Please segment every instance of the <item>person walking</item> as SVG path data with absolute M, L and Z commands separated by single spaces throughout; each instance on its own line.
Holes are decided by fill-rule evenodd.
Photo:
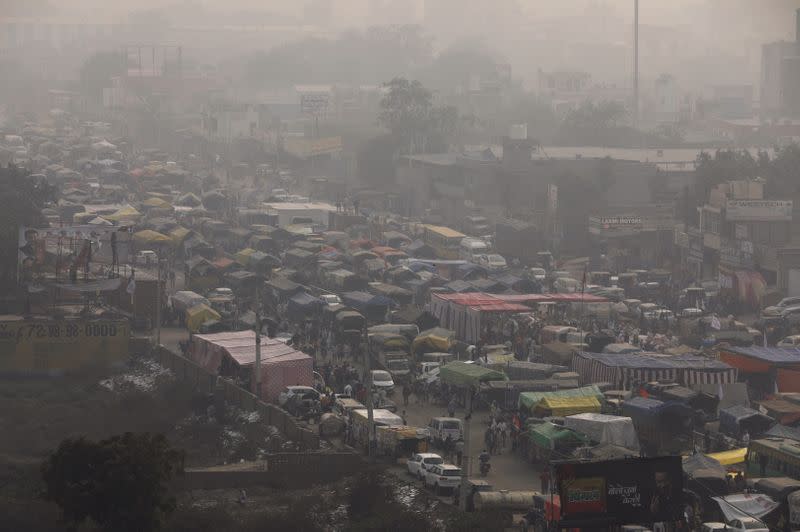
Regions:
M 448 409 L 448 416 L 452 418 L 455 417 L 455 413 L 456 407 L 457 406 L 455 396 L 452 396 L 448 404 L 447 411 Z
M 463 438 L 460 438 L 455 444 L 456 465 L 461 468 L 462 463 L 464 448 L 464 443 Z
M 505 420 L 501 419 L 501 420 L 498 424 L 498 432 L 500 436 L 500 448 L 505 450 L 507 440 L 508 432 L 508 428 L 507 424 Z
M 452 457 L 454 449 L 454 443 L 450 434 L 448 434 L 443 443 L 443 449 L 444 457 L 445 461 L 452 461 Z
M 411 386 L 410 384 L 406 384 L 404 385 L 403 386 L 402 394 L 403 396 L 404 406 L 408 406 L 409 402 L 409 398 L 411 394 Z

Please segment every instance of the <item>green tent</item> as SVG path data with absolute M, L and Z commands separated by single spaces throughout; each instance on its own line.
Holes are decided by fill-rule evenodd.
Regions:
M 524 392 L 519 394 L 518 405 L 520 409 L 525 409 L 531 412 L 542 399 L 547 398 L 593 397 L 595 397 L 600 401 L 604 396 L 596 385 L 590 385 L 579 388 L 547 392 Z
M 470 364 L 459 361 L 453 361 L 440 368 L 440 378 L 442 382 L 459 387 L 477 387 L 480 382 L 503 380 L 507 380 L 506 376 L 503 372 L 485 368 L 476 364 Z
M 568 442 L 585 443 L 589 439 L 584 435 L 561 426 L 547 422 L 530 426 L 528 434 L 532 442 L 539 447 L 552 450 L 556 448 L 557 444 Z

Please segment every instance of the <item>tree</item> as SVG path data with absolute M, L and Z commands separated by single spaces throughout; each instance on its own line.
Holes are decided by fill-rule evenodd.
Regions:
M 697 199 L 701 202 L 707 201 L 710 190 L 716 185 L 733 180 L 753 179 L 760 174 L 759 164 L 747 150 L 718 150 L 713 156 L 704 151 L 700 153 L 695 161 L 696 175 Z
M 0 166 L 0 203 L 3 207 L 0 211 L 0 290 L 10 290 L 16 283 L 16 269 L 19 228 L 23 226 L 34 227 L 41 226 L 44 222 L 41 210 L 47 202 L 55 199 L 55 187 L 44 180 L 29 178 L 29 173 L 12 165 L 4 168 Z
M 45 485 L 44 498 L 57 504 L 62 510 L 65 523 L 74 530 L 89 518 L 106 531 L 138 532 L 159 530 L 164 517 L 175 509 L 175 500 L 169 495 L 167 484 L 174 475 L 182 470 L 183 453 L 172 448 L 163 435 L 125 433 L 99 442 L 94 442 L 81 438 L 64 440 L 42 466 L 42 477 Z
M 759 171 L 763 172 L 762 176 L 767 178 L 767 192 L 773 197 L 791 197 L 800 192 L 800 146 L 795 143 L 776 149 L 774 158 L 770 161 L 767 152 L 759 152 L 757 164 Z
M 596 103 L 587 100 L 577 108 L 571 111 L 565 116 L 560 128 L 559 135 L 561 141 L 570 144 L 606 145 L 621 133 L 622 128 L 619 123 L 628 115 L 625 108 L 621 103 L 610 101 L 603 101 Z
M 360 181 L 379 185 L 388 183 L 392 181 L 394 176 L 394 156 L 398 149 L 398 144 L 395 137 L 390 134 L 386 134 L 367 140 L 359 149 L 357 153 L 357 172 Z
M 97 99 L 101 99 L 103 95 L 103 88 L 111 88 L 111 82 L 112 78 L 123 74 L 126 68 L 126 62 L 124 56 L 117 52 L 98 52 L 87 59 L 80 68 L 79 77 L 81 85 L 90 97 Z

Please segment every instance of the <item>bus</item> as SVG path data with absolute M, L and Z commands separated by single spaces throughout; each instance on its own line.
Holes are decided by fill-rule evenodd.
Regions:
M 458 260 L 460 253 L 460 246 L 461 242 L 465 237 L 465 235 L 448 227 L 432 225 L 424 225 L 423 241 L 435 250 L 438 258 L 446 260 Z
M 800 479 L 800 443 L 793 440 L 775 437 L 770 437 L 751 441 L 746 456 L 747 476 L 768 477 L 780 476 Z

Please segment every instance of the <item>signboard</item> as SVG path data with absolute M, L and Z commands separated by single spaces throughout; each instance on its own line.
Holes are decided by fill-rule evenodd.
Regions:
M 325 93 L 311 93 L 307 94 L 301 94 L 300 98 L 301 102 L 301 113 L 314 116 L 324 114 L 328 107 L 329 101 L 329 94 Z
M 752 255 L 753 247 L 751 242 L 747 241 L 739 241 L 735 240 L 721 239 L 719 251 L 720 259 L 720 263 L 738 269 L 749 269 L 753 267 L 753 259 Z
M 792 221 L 793 200 L 729 200 L 726 201 L 726 220 L 731 221 Z
M 735 232 L 735 239 L 748 239 L 748 234 L 747 225 L 743 224 L 735 224 L 734 228 Z
M 328 154 L 339 153 L 342 149 L 342 140 L 340 136 L 316 139 L 312 139 L 289 137 L 284 139 L 284 148 L 286 152 L 296 157 L 303 159 L 310 157 Z
M 556 466 L 556 475 L 561 503 L 561 528 L 569 528 L 599 524 L 639 524 L 676 521 L 682 516 L 682 469 L 680 456 L 637 458 L 599 462 L 560 464 Z
M 548 206 L 551 213 L 556 213 L 558 206 L 558 186 L 553 184 L 548 184 Z
M 91 366 L 105 366 L 124 363 L 128 355 L 129 327 L 127 320 L 33 320 L 0 321 L 0 369 L 0 373 L 49 373 L 75 369 Z
M 128 230 L 113 226 L 91 225 L 81 225 L 55 228 L 42 228 L 20 227 L 18 241 L 18 261 L 21 280 L 27 278 L 29 273 L 45 274 L 61 274 L 69 271 L 70 266 L 77 265 L 82 268 L 87 262 L 110 264 L 116 259 L 117 264 L 125 264 L 129 262 L 131 234 Z
M 589 218 L 589 232 L 598 235 L 621 236 L 637 234 L 643 230 L 643 222 L 641 216 L 626 216 L 593 216 Z

